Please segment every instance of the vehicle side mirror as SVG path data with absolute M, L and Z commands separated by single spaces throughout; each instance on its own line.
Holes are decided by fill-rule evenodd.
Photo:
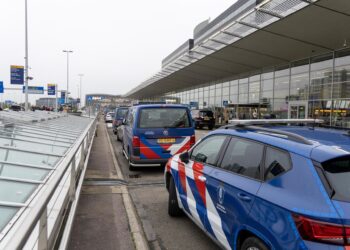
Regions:
M 207 159 L 207 156 L 201 153 L 198 153 L 195 157 L 195 161 L 198 162 L 200 162 L 205 163 Z
M 185 152 L 181 154 L 180 153 L 180 157 L 179 155 L 181 161 L 187 164 L 189 163 L 189 157 L 190 159 L 188 151 L 187 151 Z

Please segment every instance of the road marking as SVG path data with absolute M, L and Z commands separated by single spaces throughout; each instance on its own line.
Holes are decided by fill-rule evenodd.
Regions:
M 125 209 L 128 217 L 128 221 L 130 229 L 134 242 L 136 250 L 149 250 L 149 248 L 145 234 L 139 222 L 134 205 L 131 198 L 127 187 L 125 186 L 121 186 L 122 196 Z M 121 170 L 116 158 L 109 134 L 106 127 L 104 127 L 105 132 L 107 133 L 107 137 L 115 168 L 116 169 L 118 178 L 124 180 L 124 177 Z

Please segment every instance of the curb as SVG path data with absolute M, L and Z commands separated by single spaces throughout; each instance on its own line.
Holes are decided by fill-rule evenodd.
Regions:
M 125 209 L 128 217 L 128 221 L 133 240 L 134 240 L 135 248 L 137 250 L 148 250 L 150 249 L 142 227 L 140 222 L 135 208 L 131 198 L 127 187 L 123 185 L 122 190 L 122 196 Z M 115 169 L 116 169 L 118 178 L 124 180 L 124 177 L 120 168 L 113 148 L 109 134 L 107 130 L 106 126 L 104 126 L 104 129 L 107 134 L 108 142 L 112 156 Z

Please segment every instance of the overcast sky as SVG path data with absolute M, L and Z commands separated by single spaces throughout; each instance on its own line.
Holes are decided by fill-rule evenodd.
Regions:
M 92 93 L 124 94 L 160 70 L 161 66 L 161 60 L 192 36 L 194 27 L 202 21 L 209 18 L 213 19 L 235 2 L 235 0 L 132 0 L 123 1 L 119 0 L 28 0 L 29 10 L 29 55 L 30 75 L 35 79 L 29 85 L 47 87 L 47 83 L 57 83 L 60 89 L 66 89 L 66 57 L 62 50 L 69 49 L 75 51 L 70 57 L 70 87 L 73 97 L 77 97 L 79 79 L 78 74 L 83 73 L 83 94 Z M 24 65 L 24 0 L 0 0 L 0 81 L 4 81 L 5 87 L 17 87 L 10 84 L 10 65 Z M 1 94 L 0 101 L 10 99 L 20 102 L 24 101 L 24 95 L 16 91 L 5 91 L 5 94 Z M 32 103 L 35 99 L 43 96 L 34 95 L 29 98 Z

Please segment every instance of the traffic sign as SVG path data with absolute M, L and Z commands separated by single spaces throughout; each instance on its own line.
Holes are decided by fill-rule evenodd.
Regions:
M 0 93 L 4 93 L 4 86 L 2 81 L 0 81 Z
M 11 65 L 11 84 L 22 85 L 24 84 L 24 67 L 22 66 Z
M 66 95 L 66 91 L 61 91 L 61 99 L 65 99 Z
M 30 86 L 28 86 L 28 94 L 44 94 L 44 87 Z M 23 93 L 25 93 L 25 86 L 23 86 Z
M 48 84 L 47 91 L 48 89 L 48 95 L 56 95 L 56 85 L 54 84 Z

